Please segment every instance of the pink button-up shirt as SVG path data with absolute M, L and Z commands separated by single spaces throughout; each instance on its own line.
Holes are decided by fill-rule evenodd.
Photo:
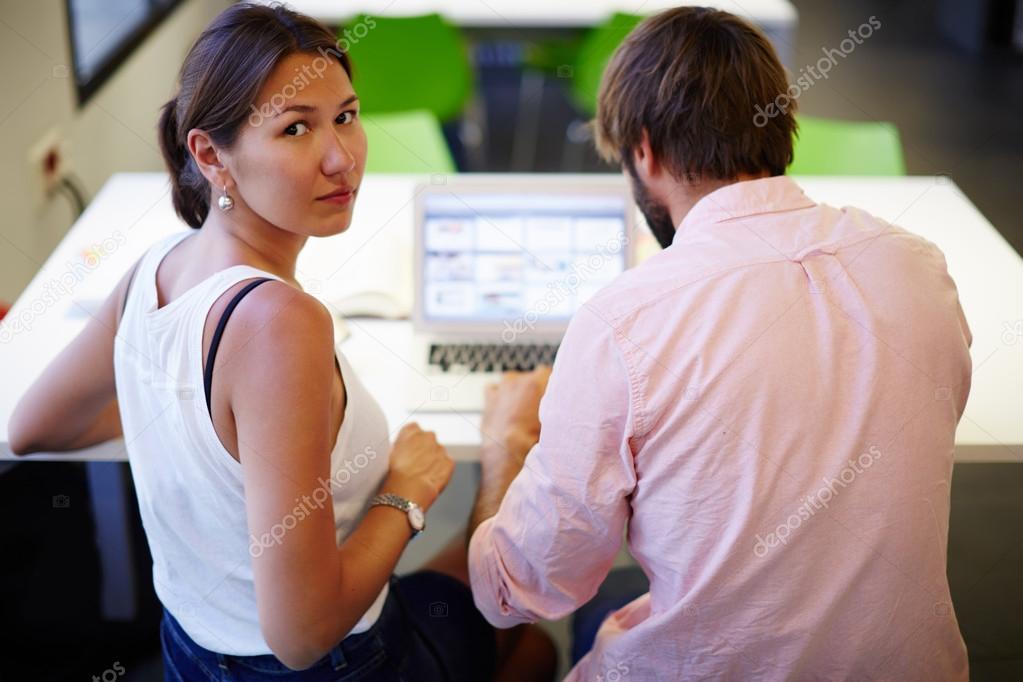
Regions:
M 569 680 L 818 679 L 967 680 L 967 654 L 952 607 L 945 570 L 954 434 L 969 392 L 971 337 L 942 253 L 930 242 L 857 209 L 815 204 L 789 177 L 776 177 L 732 184 L 703 197 L 681 223 L 671 246 L 626 273 L 590 300 L 569 324 L 540 410 L 542 433 L 495 516 L 479 527 L 470 544 L 470 573 L 477 607 L 496 626 L 564 617 L 594 595 L 624 541 L 650 580 L 650 591 L 605 619 L 592 650 L 569 674 Z

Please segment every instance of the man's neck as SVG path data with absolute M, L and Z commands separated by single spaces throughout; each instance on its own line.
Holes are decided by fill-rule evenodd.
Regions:
M 674 223 L 677 228 L 695 205 L 707 195 L 723 187 L 740 182 L 770 177 L 766 171 L 759 174 L 749 174 L 741 173 L 736 178 L 727 180 L 700 180 L 693 182 L 680 182 L 665 200 L 666 205 Z

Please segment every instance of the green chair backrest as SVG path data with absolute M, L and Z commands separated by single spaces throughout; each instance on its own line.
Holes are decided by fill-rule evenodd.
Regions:
M 898 129 L 894 124 L 885 122 L 857 122 L 801 116 L 797 118 L 799 126 L 794 152 L 794 160 L 787 172 L 792 175 L 861 175 L 894 176 L 905 175 L 906 171 Z
M 366 133 L 368 146 L 366 172 L 379 173 L 455 173 L 456 167 L 438 122 L 431 112 L 424 110 L 406 112 L 361 115 L 363 127 Z
M 595 113 L 597 96 L 603 73 L 613 53 L 624 39 L 642 20 L 644 16 L 619 12 L 612 15 L 607 21 L 588 32 L 579 47 L 573 67 L 571 93 L 576 106 L 583 112 L 591 116 Z
M 442 123 L 459 117 L 473 93 L 473 80 L 467 47 L 460 33 L 437 13 L 413 17 L 356 16 L 347 37 L 343 28 L 339 37 L 343 44 L 348 46 L 353 65 L 355 89 L 360 98 L 361 110 L 371 114 L 421 109 L 429 111 Z M 360 25 L 366 28 L 357 30 Z

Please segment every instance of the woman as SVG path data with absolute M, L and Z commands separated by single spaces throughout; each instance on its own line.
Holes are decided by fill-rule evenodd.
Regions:
M 15 452 L 77 448 L 123 434 L 152 555 L 156 590 L 166 610 L 161 630 L 167 679 L 210 680 L 486 679 L 508 673 L 519 679 L 551 675 L 551 645 L 533 630 L 497 635 L 475 609 L 468 583 L 463 536 L 416 574 L 396 579 L 391 574 L 407 542 L 422 527 L 422 517 L 449 481 L 454 464 L 432 434 L 407 423 L 391 443 L 384 416 L 333 342 L 332 315 L 295 280 L 296 259 L 308 238 L 342 234 L 350 223 L 367 153 L 349 61 L 325 27 L 291 10 L 242 3 L 225 10 L 198 38 L 181 68 L 179 94 L 164 106 L 159 125 L 160 142 L 171 177 L 175 210 L 193 229 L 157 242 L 121 281 L 98 315 L 31 388 L 12 416 L 10 435 Z

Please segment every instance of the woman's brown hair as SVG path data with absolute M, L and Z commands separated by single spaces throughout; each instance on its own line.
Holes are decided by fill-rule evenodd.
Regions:
M 599 95 L 595 128 L 597 149 L 606 160 L 631 167 L 633 151 L 639 146 L 646 129 L 654 156 L 678 179 L 732 180 L 741 173 L 781 175 L 793 160 L 794 106 L 781 109 L 764 123 L 757 120 L 756 114 L 788 90 L 787 76 L 771 44 L 761 31 L 733 14 L 703 7 L 681 7 L 660 13 L 643 21 L 618 48 L 604 73 Z
M 336 59 L 351 78 L 352 72 L 350 60 L 327 28 L 311 18 L 282 6 L 238 3 L 219 14 L 193 44 L 180 70 L 178 94 L 163 106 L 158 126 L 159 142 L 173 186 L 173 204 L 178 215 L 193 228 L 201 227 L 210 210 L 211 187 L 199 170 L 187 147 L 187 133 L 194 128 L 203 129 L 217 146 L 227 149 L 235 142 L 242 126 L 258 111 L 254 107 L 256 96 L 281 59 L 296 53 L 318 53 L 323 59 Z

